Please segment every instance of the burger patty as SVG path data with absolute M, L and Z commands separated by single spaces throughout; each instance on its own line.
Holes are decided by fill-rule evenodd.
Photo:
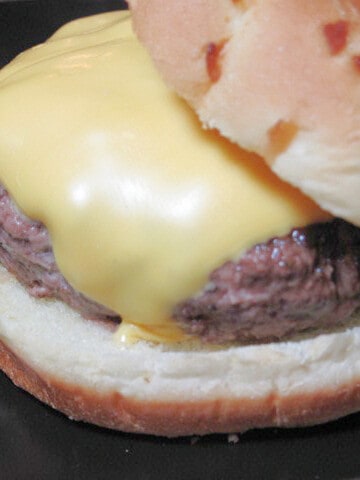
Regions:
M 345 221 L 336 219 L 330 222 L 314 224 L 305 228 L 294 229 L 289 235 L 256 245 L 245 253 L 239 260 L 227 262 L 210 275 L 210 281 L 200 294 L 183 302 L 175 308 L 174 315 L 178 324 L 188 333 L 199 336 L 206 341 L 220 343 L 235 341 L 271 341 L 314 328 L 327 328 L 343 324 L 360 305 L 360 279 L 359 270 L 360 248 L 360 230 Z
M 203 290 L 195 296 L 182 302 L 175 307 L 173 314 L 175 320 L 185 332 L 199 337 L 206 342 L 219 343 L 234 341 L 259 341 L 279 339 L 295 333 L 314 328 L 325 328 L 344 323 L 360 304 L 360 280 L 359 269 L 360 247 L 360 229 L 340 220 L 293 230 L 289 235 L 259 244 L 245 252 L 239 260 L 227 262 L 209 275 L 209 282 Z M 120 321 L 120 317 L 109 309 L 91 300 L 71 287 L 57 269 L 48 232 L 42 223 L 31 220 L 20 212 L 4 188 L 0 186 L 0 262 L 25 285 L 30 294 L 36 297 L 52 297 L 64 301 L 88 319 Z
M 107 308 L 91 300 L 71 287 L 61 274 L 56 264 L 48 232 L 42 223 L 30 219 L 20 212 L 4 188 L 0 184 L 0 261 L 26 287 L 30 294 L 38 298 L 47 297 L 60 299 L 76 310 L 85 317 L 90 319 L 120 321 L 119 316 Z

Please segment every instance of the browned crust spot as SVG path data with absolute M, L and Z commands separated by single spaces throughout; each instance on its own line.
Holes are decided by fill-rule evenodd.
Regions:
M 58 378 L 38 373 L 27 365 L 4 344 L 0 341 L 0 367 L 12 380 L 15 384 L 24 389 L 45 403 L 62 412 L 71 418 L 118 430 L 167 436 L 171 437 L 176 436 L 198 434 L 242 432 L 251 428 L 277 426 L 289 427 L 310 425 L 325 422 L 356 411 L 360 408 L 360 379 L 334 388 L 285 397 L 280 397 L 274 394 L 256 400 L 247 398 L 221 398 L 201 401 L 187 402 L 179 400 L 175 402 L 153 401 L 142 401 L 132 398 L 126 398 L 115 392 L 101 394 L 82 387 L 67 383 Z
M 354 66 L 358 73 L 360 73 L 360 55 L 356 55 L 352 57 L 353 66 Z
M 208 76 L 212 84 L 218 82 L 221 77 L 222 72 L 221 59 L 221 54 L 224 47 L 227 41 L 225 39 L 216 43 L 212 42 L 208 43 L 206 47 L 206 65 Z
M 275 157 L 279 155 L 287 150 L 297 134 L 299 129 L 297 125 L 294 122 L 282 120 L 279 120 L 274 126 L 269 129 L 268 134 L 270 146 L 269 147 L 269 153 L 271 157 Z
M 336 55 L 342 52 L 345 48 L 347 44 L 348 35 L 349 31 L 349 23 L 345 21 L 341 20 L 334 23 L 331 23 L 324 25 L 323 30 L 331 55 Z

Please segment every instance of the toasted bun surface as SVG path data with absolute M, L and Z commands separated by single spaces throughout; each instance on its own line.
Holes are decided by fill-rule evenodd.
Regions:
M 315 2 L 295 0 L 235 1 L 201 0 L 167 1 L 166 5 L 160 0 L 130 0 L 136 33 L 148 48 L 166 81 L 193 105 L 206 126 L 218 128 L 221 133 L 245 148 L 263 156 L 278 175 L 300 188 L 321 206 L 335 215 L 360 225 L 360 90 L 360 0 L 319 0 Z
M 338 331 L 276 344 L 231 347 L 218 349 L 194 349 L 190 345 L 176 348 L 156 346 L 145 343 L 122 347 L 114 343 L 112 330 L 103 324 L 87 321 L 60 302 L 34 299 L 2 268 L 0 274 L 0 298 L 7 299 L 0 304 L 0 366 L 15 383 L 48 404 L 72 418 L 126 431 L 172 436 L 221 432 L 237 432 L 257 427 L 309 425 L 327 421 L 360 409 L 360 364 L 359 360 L 360 326 L 354 326 Z

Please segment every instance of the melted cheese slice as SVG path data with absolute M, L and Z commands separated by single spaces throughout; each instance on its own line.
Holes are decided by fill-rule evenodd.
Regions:
M 324 219 L 328 216 L 297 191 L 278 180 L 259 159 L 243 152 L 213 132 L 203 130 L 191 110 L 163 85 L 145 51 L 132 34 L 129 13 L 116 12 L 78 20 L 64 27 L 45 43 L 22 54 L 0 73 L 0 178 L 18 204 L 28 216 L 42 221 L 49 229 L 57 262 L 64 276 L 76 289 L 122 315 L 123 323 L 118 336 L 125 341 L 140 338 L 165 341 L 179 340 L 183 338 L 170 319 L 173 305 L 203 288 L 211 271 L 255 243 L 276 235 L 286 234 L 291 228 Z

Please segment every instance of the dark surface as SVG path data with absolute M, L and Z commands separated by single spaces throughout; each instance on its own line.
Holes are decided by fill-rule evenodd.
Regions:
M 188 438 L 171 440 L 113 432 L 69 421 L 60 414 L 42 405 L 28 395 L 16 389 L 4 376 L 0 374 L 0 478 L 21 480 L 62 479 L 92 480 L 107 479 L 136 480 L 230 480 L 241 479 L 248 480 L 269 479 L 323 480 L 360 478 L 360 416 L 351 416 L 334 423 L 310 429 L 294 430 L 268 430 L 260 432 L 249 432 L 241 436 L 238 444 L 228 444 L 226 436 L 220 435 L 200 439 L 195 443 Z
M 170 440 L 112 432 L 70 421 L 14 387 L 4 375 L 0 374 L 0 480 L 85 479 L 157 480 L 198 479 L 224 480 L 241 479 L 276 479 L 323 480 L 360 478 L 360 415 L 354 415 L 337 422 L 315 428 L 298 430 L 269 430 L 244 434 L 236 445 L 228 444 L 226 436 L 222 435 L 203 438 L 192 444 L 189 438 Z M 122 2 L 96 0 L 80 1 L 62 0 L 33 1 L 29 0 L 21 2 L 0 2 L 0 63 L 4 63 L 25 47 L 42 40 L 56 28 L 70 18 L 114 8 Z

